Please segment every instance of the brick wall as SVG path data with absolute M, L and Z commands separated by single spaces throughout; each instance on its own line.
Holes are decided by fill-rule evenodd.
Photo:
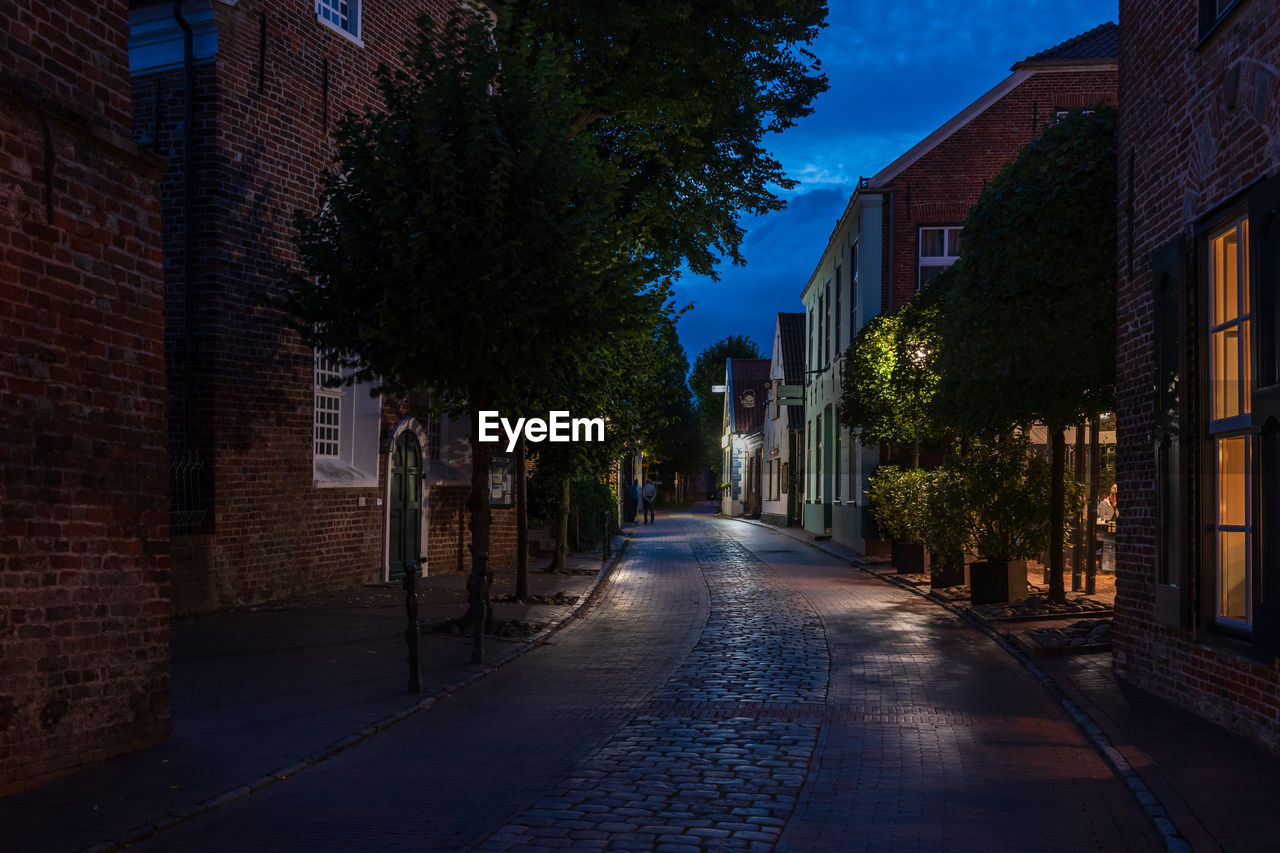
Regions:
M 139 152 L 129 139 L 126 0 L 102 3 L 93 12 L 61 0 L 12 0 L 0 6 L 0 796 L 74 768 L 153 742 L 168 734 L 170 609 L 168 604 L 167 491 L 158 163 Z
M 932 225 L 961 225 L 988 181 L 1053 119 L 1056 110 L 1087 106 L 1098 101 L 1116 103 L 1116 71 L 1112 68 L 1085 70 L 1067 68 L 1038 70 L 885 184 L 893 194 L 891 210 L 887 210 L 883 250 L 885 271 L 881 305 L 887 313 L 910 301 L 917 289 L 918 227 Z
M 1280 172 L 1280 81 L 1275 72 L 1275 57 L 1280 54 L 1280 6 L 1245 0 L 1201 46 L 1196 3 L 1185 0 L 1173 4 L 1144 0 L 1121 0 L 1121 18 L 1118 347 L 1118 481 L 1123 504 L 1117 534 L 1117 590 L 1114 663 L 1117 674 L 1275 749 L 1280 748 L 1280 679 L 1276 665 L 1253 661 L 1228 649 L 1205 627 L 1183 630 L 1159 626 L 1155 619 L 1155 480 L 1151 436 L 1154 427 L 1151 253 L 1180 234 L 1191 240 L 1196 223 L 1216 207 L 1237 198 L 1254 180 Z M 1228 70 L 1238 75 L 1236 108 L 1227 107 Z M 1193 578 L 1201 571 L 1189 532 L 1186 544 Z M 1195 376 L 1184 377 L 1183 388 L 1196 387 Z
M 466 500 L 469 493 L 469 485 L 455 485 L 436 485 L 429 490 L 428 537 L 427 543 L 428 573 L 434 575 L 449 572 L 471 571 L 469 543 L 471 538 Z M 512 509 L 492 509 L 490 536 L 490 568 L 495 571 L 514 571 L 516 559 L 516 510 Z
M 362 46 L 316 21 L 313 5 L 244 0 L 234 5 L 212 3 L 218 35 L 216 58 L 198 66 L 196 125 L 197 206 L 191 224 L 181 217 L 182 71 L 160 71 L 135 77 L 135 133 L 157 140 L 157 151 L 170 162 L 164 186 L 170 331 L 168 341 L 173 447 L 184 449 L 184 418 L 191 417 L 190 444 L 209 465 L 212 513 L 205 525 L 174 540 L 174 600 L 177 613 L 195 612 L 378 580 L 382 577 L 386 456 L 379 456 L 378 487 L 318 489 L 312 485 L 312 354 L 259 297 L 275 288 L 279 269 L 297 264 L 291 241 L 294 209 L 315 210 L 321 172 L 331 166 L 335 150 L 330 134 L 345 110 L 361 110 L 376 102 L 372 73 L 379 62 L 394 62 L 419 12 L 446 13 L 452 2 L 367 0 L 362 6 Z M 197 230 L 192 284 L 196 304 L 194 329 L 186 330 L 182 254 L 185 227 Z M 181 372 L 191 336 L 196 392 L 189 408 L 183 401 Z

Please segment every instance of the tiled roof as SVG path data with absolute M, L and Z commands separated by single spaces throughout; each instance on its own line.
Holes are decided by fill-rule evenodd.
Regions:
M 1027 63 L 1044 63 L 1049 64 L 1078 62 L 1084 60 L 1098 60 L 1115 59 L 1118 55 L 1118 26 L 1112 22 L 1106 22 L 1059 44 L 1031 56 L 1013 66 L 1015 69 Z
M 770 359 L 729 359 L 730 402 L 733 419 L 733 432 L 738 433 L 750 433 L 763 429 L 770 367 Z
M 777 315 L 782 362 L 785 384 L 802 384 L 805 368 L 805 358 L 804 354 L 805 342 L 805 314 L 801 312 L 785 312 Z

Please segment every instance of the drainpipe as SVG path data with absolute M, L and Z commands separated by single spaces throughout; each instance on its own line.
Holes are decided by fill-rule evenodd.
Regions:
M 182 0 L 174 0 L 172 10 L 173 19 L 183 31 L 184 51 L 184 106 L 182 174 L 183 268 L 184 351 L 182 369 L 183 391 L 183 445 L 185 451 L 191 452 L 193 441 L 194 370 L 193 365 L 197 350 L 195 335 L 194 254 L 195 242 L 195 230 L 193 220 L 194 198 L 194 100 L 195 78 L 193 29 L 182 13 Z

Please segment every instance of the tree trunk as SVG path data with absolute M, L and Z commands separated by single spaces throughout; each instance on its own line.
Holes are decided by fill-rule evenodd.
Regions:
M 1048 424 L 1051 456 L 1050 513 L 1049 521 L 1050 529 L 1049 552 L 1050 569 L 1049 588 L 1049 601 L 1056 603 L 1065 603 L 1064 566 L 1063 562 L 1065 495 L 1064 483 L 1065 453 L 1065 437 L 1063 425 Z
M 557 515 L 555 551 L 548 571 L 563 571 L 567 565 L 567 540 L 571 492 L 571 480 L 567 477 L 563 477 L 560 484 L 561 491 Z
M 472 454 L 471 488 L 467 502 L 470 518 L 472 567 L 470 584 L 477 584 L 483 593 L 483 608 L 472 600 L 466 617 L 469 624 L 480 618 L 491 624 L 492 612 L 488 580 L 488 555 L 490 544 L 491 510 L 489 503 L 489 470 L 492 457 L 491 445 L 480 441 L 479 411 L 492 408 L 492 395 L 484 389 L 472 389 L 470 410 L 471 430 L 470 443 Z
M 526 501 L 526 466 L 527 450 L 523 434 L 517 443 L 515 460 L 516 470 L 515 474 L 517 533 L 517 552 L 515 597 L 517 601 L 524 601 L 528 596 L 528 519 Z

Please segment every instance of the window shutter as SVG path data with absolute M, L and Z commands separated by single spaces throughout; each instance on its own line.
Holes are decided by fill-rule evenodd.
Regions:
M 1176 628 L 1189 625 L 1189 580 L 1187 575 L 1189 544 L 1187 537 L 1188 504 L 1186 446 L 1183 426 L 1182 383 L 1186 366 L 1186 307 L 1189 296 L 1184 241 L 1180 236 L 1152 253 L 1155 411 L 1154 436 L 1156 516 L 1156 621 Z
M 1254 619 L 1254 645 L 1270 654 L 1280 654 L 1280 291 L 1280 176 L 1275 176 L 1255 187 L 1249 196 L 1249 227 L 1251 278 L 1250 291 L 1253 302 L 1256 378 L 1252 399 L 1252 424 L 1257 443 L 1254 495 L 1256 505 Z

